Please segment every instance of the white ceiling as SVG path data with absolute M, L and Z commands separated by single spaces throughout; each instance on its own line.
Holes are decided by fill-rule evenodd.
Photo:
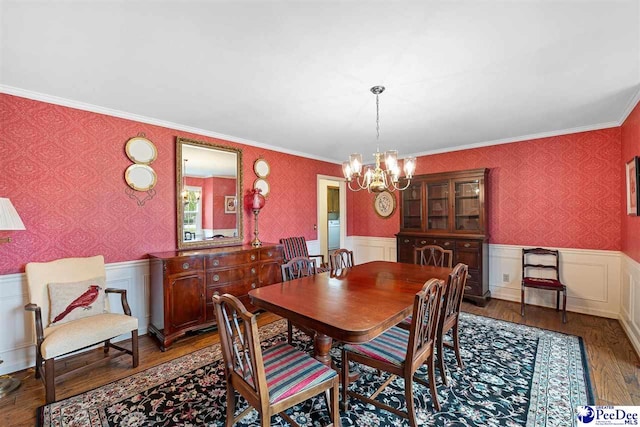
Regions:
M 368 90 L 376 84 L 388 88 L 380 97 L 380 149 L 397 148 L 401 155 L 420 154 L 619 125 L 640 97 L 640 8 L 638 0 L 584 1 L 507 0 L 499 1 L 203 1 L 2 1 L 0 5 L 0 90 L 207 134 L 337 162 L 358 150 L 367 160 L 375 149 L 375 97 Z

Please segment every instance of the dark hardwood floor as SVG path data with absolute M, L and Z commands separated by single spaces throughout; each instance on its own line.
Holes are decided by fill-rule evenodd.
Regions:
M 568 313 L 568 322 L 562 325 L 561 314 L 551 309 L 528 305 L 526 318 L 520 317 L 520 304 L 494 299 L 485 308 L 464 302 L 462 311 L 580 336 L 584 337 L 594 392 L 597 405 L 640 405 L 640 371 L 639 360 L 622 328 L 617 320 L 572 313 Z M 140 366 L 135 369 L 130 369 L 130 358 L 124 356 L 98 367 L 86 376 L 72 376 L 57 384 L 57 398 L 62 399 L 105 384 L 219 342 L 217 332 L 190 336 L 178 341 L 166 352 L 161 352 L 153 339 L 147 336 L 140 337 Z M 36 408 L 44 404 L 44 391 L 42 383 L 34 378 L 33 368 L 12 375 L 22 380 L 22 385 L 17 391 L 0 400 L 0 426 L 35 426 Z M 102 350 L 98 349 L 71 358 L 65 363 L 58 363 L 58 369 L 63 370 L 101 357 Z M 259 316 L 259 324 L 265 324 L 278 319 L 274 314 L 264 313 Z

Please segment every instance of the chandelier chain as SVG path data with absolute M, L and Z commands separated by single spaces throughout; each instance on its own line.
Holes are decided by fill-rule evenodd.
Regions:
M 376 127 L 377 135 L 376 140 L 379 141 L 380 130 L 379 123 L 379 97 L 377 93 L 376 96 Z

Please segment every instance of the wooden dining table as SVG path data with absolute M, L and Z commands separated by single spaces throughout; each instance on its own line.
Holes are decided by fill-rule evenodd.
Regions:
M 294 324 L 315 331 L 314 342 L 314 356 L 325 365 L 331 366 L 331 358 L 329 354 L 333 339 L 348 343 L 360 343 L 370 341 L 402 320 L 412 312 L 414 296 L 430 278 L 446 279 L 453 269 L 446 267 L 439 267 L 382 261 L 373 261 L 335 272 L 327 272 L 251 290 L 249 296 L 253 305 L 288 319 Z

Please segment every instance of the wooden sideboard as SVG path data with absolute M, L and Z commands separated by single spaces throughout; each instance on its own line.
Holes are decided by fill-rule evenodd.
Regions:
M 162 351 L 166 350 L 175 340 L 188 332 L 212 326 L 216 324 L 212 299 L 213 294 L 229 293 L 239 298 L 248 310 L 255 311 L 255 307 L 249 302 L 248 290 L 282 281 L 280 267 L 283 262 L 282 245 L 264 244 L 258 248 L 247 245 L 183 251 L 173 251 L 149 254 L 150 260 L 151 288 L 150 303 L 151 319 L 148 331 L 158 339 Z
M 433 174 L 415 176 L 411 181 L 411 186 L 402 192 L 400 204 L 401 229 L 397 236 L 397 262 L 414 263 L 414 248 L 430 244 L 437 245 L 453 251 L 453 264 L 462 263 L 467 264 L 469 268 L 464 297 L 484 306 L 490 298 L 488 271 L 488 256 L 487 245 L 488 237 L 486 233 L 487 214 L 485 196 L 485 186 L 488 174 L 488 168 Z

